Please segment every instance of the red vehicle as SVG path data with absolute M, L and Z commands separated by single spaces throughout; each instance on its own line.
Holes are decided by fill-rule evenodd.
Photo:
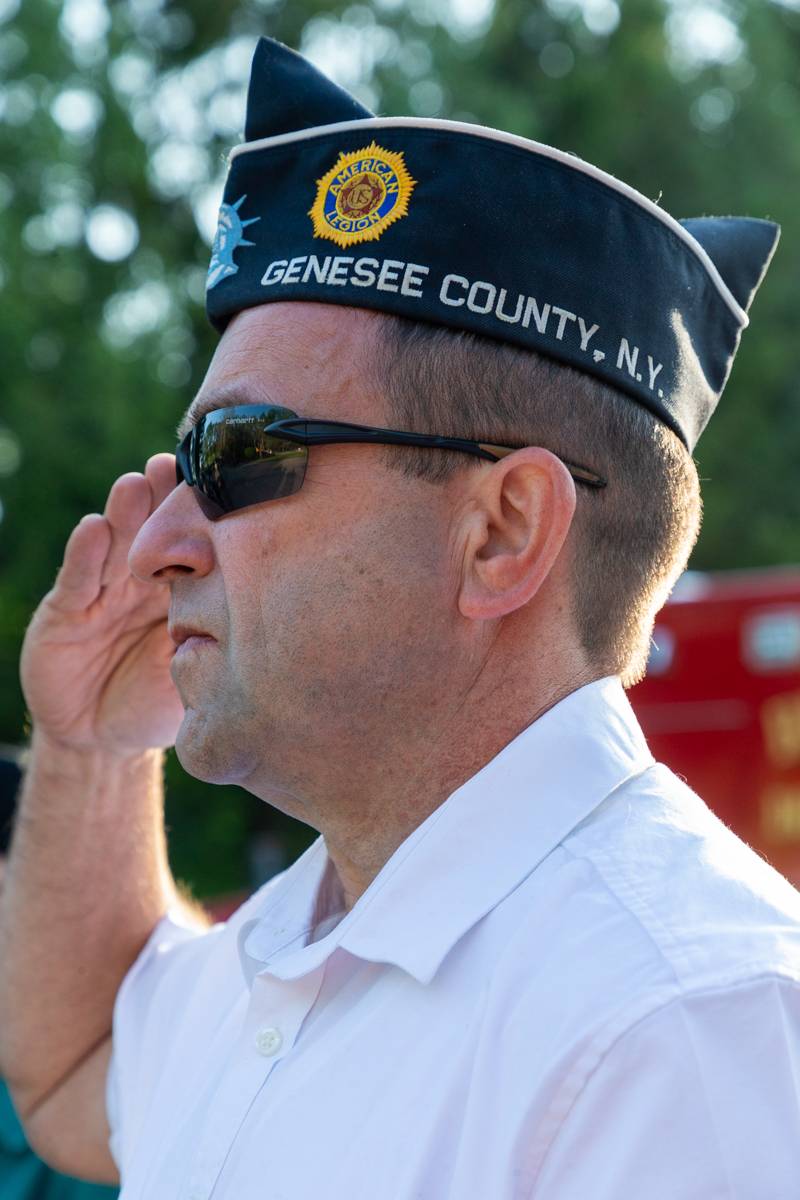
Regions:
M 790 880 L 800 886 L 800 566 L 737 572 L 686 573 L 657 619 L 647 677 L 628 693 L 655 756 L 687 780 L 724 822 Z

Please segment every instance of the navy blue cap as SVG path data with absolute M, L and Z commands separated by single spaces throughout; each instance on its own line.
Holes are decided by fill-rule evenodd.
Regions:
M 654 413 L 692 450 L 718 401 L 728 377 L 749 306 L 774 252 L 780 229 L 770 221 L 736 217 L 703 217 L 678 221 L 634 189 L 572 154 L 491 128 L 436 119 L 378 118 L 294 51 L 263 38 L 255 51 L 247 104 L 246 141 L 233 150 L 208 274 L 206 311 L 220 332 L 237 311 L 273 301 L 301 300 L 359 306 L 481 334 L 549 356 L 611 384 Z

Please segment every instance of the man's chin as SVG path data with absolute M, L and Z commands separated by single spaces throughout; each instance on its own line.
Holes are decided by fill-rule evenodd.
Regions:
M 194 709 L 187 707 L 175 741 L 175 753 L 183 769 L 192 776 L 205 782 L 214 783 L 225 782 L 218 778 L 213 759 L 213 738 L 207 724 Z
M 201 714 L 191 708 L 187 708 L 175 742 L 175 753 L 185 772 L 202 781 L 213 784 L 241 784 L 253 768 L 249 756 L 244 756 L 240 748 L 230 745 L 215 727 L 206 714 Z

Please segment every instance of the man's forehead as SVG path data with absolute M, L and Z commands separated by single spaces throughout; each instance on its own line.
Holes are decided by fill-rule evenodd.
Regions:
M 321 305 L 299 305 L 292 314 L 287 303 L 269 309 L 253 310 L 238 315 L 230 325 L 217 348 L 204 381 L 177 429 L 180 439 L 206 414 L 220 408 L 248 404 L 287 404 L 282 381 L 292 374 L 297 360 L 306 360 L 309 328 L 319 324 L 320 317 L 316 312 L 308 313 L 308 309 L 320 309 Z
M 282 303 L 251 309 L 238 314 L 228 327 L 216 351 L 203 384 L 176 430 L 181 440 L 203 415 L 216 409 L 241 404 L 265 404 L 289 407 L 300 415 L 363 418 L 365 413 L 335 413 L 329 410 L 339 394 L 357 392 L 354 382 L 363 382 L 365 358 L 362 352 L 369 348 L 382 315 L 345 306 L 301 302 Z

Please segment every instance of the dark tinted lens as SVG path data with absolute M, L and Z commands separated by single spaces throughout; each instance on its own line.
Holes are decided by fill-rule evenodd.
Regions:
M 178 446 L 175 453 L 176 461 L 176 487 L 183 481 L 191 482 L 193 474 L 189 459 L 191 444 L 191 434 L 188 434 Z
M 281 408 L 255 408 L 251 406 L 236 406 L 210 414 L 203 421 L 196 445 L 196 457 L 193 464 L 201 509 L 212 519 L 247 506 L 288 496 L 299 490 L 303 482 L 307 460 L 307 448 L 264 432 L 265 425 L 296 414 Z

